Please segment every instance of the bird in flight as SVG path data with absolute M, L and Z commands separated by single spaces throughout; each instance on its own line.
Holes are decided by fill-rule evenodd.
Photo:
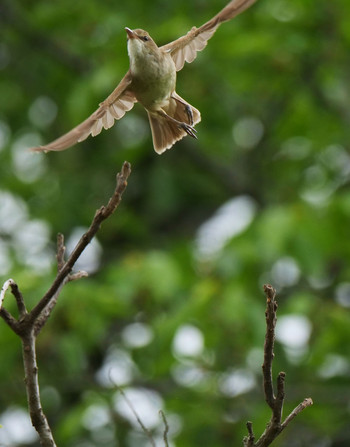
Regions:
M 196 138 L 196 131 L 194 127 L 201 119 L 200 112 L 176 93 L 176 72 L 182 69 L 185 62 L 191 62 L 196 58 L 197 52 L 203 50 L 207 43 L 221 23 L 230 20 L 251 6 L 257 0 L 232 0 L 216 15 L 210 20 L 198 28 L 194 27 L 185 35 L 159 48 L 148 33 L 141 29 L 134 29 L 126 28 L 128 53 L 130 62 L 130 68 L 114 91 L 100 104 L 98 109 L 84 121 L 70 131 L 49 144 L 31 148 L 31 150 L 39 152 L 60 151 L 86 139 L 90 135 L 95 136 L 99 134 L 103 128 L 108 129 L 138 102 L 146 109 L 151 127 L 154 148 L 157 153 L 161 154 L 187 135 Z

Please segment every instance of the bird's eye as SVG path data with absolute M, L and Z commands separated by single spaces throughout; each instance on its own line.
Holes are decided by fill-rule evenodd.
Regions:
M 148 41 L 149 39 L 149 37 L 145 35 L 140 38 L 144 41 Z

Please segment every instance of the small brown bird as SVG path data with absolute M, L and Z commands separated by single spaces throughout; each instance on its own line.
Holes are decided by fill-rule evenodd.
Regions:
M 201 119 L 200 112 L 194 107 L 189 104 L 176 93 L 176 72 L 182 69 L 185 62 L 192 62 L 196 57 L 196 53 L 204 48 L 220 24 L 231 19 L 251 6 L 257 0 L 232 0 L 215 16 L 199 28 L 193 27 L 187 34 L 164 46 L 158 47 L 148 33 L 140 29 L 133 30 L 126 28 L 128 40 L 128 51 L 130 62 L 130 68 L 114 91 L 100 104 L 98 109 L 87 119 L 70 131 L 47 145 L 32 148 L 33 151 L 60 151 L 86 139 L 90 135 L 95 136 L 99 134 L 103 128 L 108 129 L 128 111 L 132 109 L 134 103 L 140 102 L 147 111 L 150 123 L 155 151 L 159 154 L 170 148 L 179 140 L 187 135 L 196 138 L 196 131 L 194 127 Z

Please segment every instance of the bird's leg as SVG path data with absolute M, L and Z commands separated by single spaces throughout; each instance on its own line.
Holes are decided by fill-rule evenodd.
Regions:
M 182 129 L 190 136 L 197 139 L 196 133 L 197 133 L 196 129 L 189 124 L 179 121 L 172 117 L 162 110 L 157 111 L 157 113 L 164 118 L 170 121 L 175 123 Z
M 190 106 L 191 105 L 185 104 L 185 110 L 187 114 L 189 121 L 189 122 L 192 127 L 194 122 L 193 119 L 193 115 L 192 110 Z
M 190 125 L 193 126 L 193 122 L 194 124 L 192 109 L 190 105 L 184 101 L 178 96 L 175 97 L 177 98 L 173 97 L 177 102 L 178 102 L 184 105 L 184 108 L 187 115 L 188 119 Z

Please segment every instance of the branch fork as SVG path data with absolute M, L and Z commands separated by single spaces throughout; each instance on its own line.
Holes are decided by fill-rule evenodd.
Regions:
M 243 439 L 244 447 L 265 447 L 270 445 L 274 440 L 288 425 L 294 418 L 306 408 L 313 404 L 312 398 L 305 398 L 282 422 L 283 406 L 285 398 L 285 372 L 280 372 L 277 377 L 276 392 L 276 396 L 275 393 L 273 383 L 272 366 L 274 355 L 275 329 L 277 321 L 277 313 L 276 290 L 270 285 L 264 285 L 264 290 L 266 298 L 266 309 L 265 313 L 266 323 L 266 330 L 264 348 L 264 361 L 262 366 L 263 376 L 263 385 L 266 404 L 272 409 L 272 415 L 266 429 L 257 442 L 255 442 L 255 438 L 252 426 L 252 422 L 247 422 L 248 436 Z
M 63 287 L 67 282 L 79 279 L 87 276 L 87 272 L 81 271 L 72 273 L 73 267 L 87 246 L 96 234 L 104 220 L 111 216 L 117 208 L 127 185 L 128 178 L 131 173 L 131 166 L 128 162 L 124 162 L 121 172 L 117 174 L 115 191 L 106 205 L 97 210 L 89 228 L 80 239 L 66 261 L 65 256 L 64 236 L 60 233 L 57 238 L 57 275 L 47 292 L 30 312 L 27 311 L 23 297 L 17 285 L 13 279 L 8 279 L 3 285 L 0 292 L 0 316 L 15 333 L 22 339 L 22 353 L 24 365 L 26 390 L 29 409 L 32 423 L 39 436 L 40 442 L 43 447 L 56 447 L 50 427 L 41 406 L 38 376 L 38 367 L 36 359 L 36 338 L 46 323 L 57 302 L 58 297 Z M 17 320 L 4 306 L 5 293 L 10 289 L 16 301 L 18 313 Z

